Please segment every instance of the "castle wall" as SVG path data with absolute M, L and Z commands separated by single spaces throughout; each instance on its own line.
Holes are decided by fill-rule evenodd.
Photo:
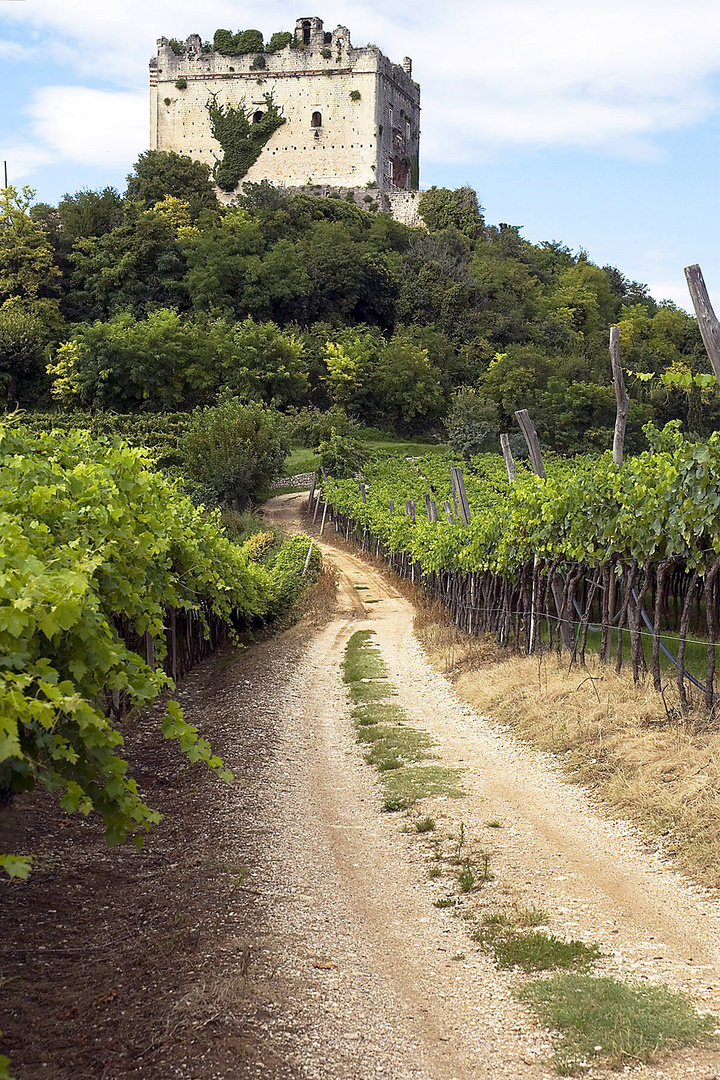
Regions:
M 375 46 L 355 50 L 344 27 L 335 30 L 331 45 L 324 44 L 321 20 L 312 20 L 320 26 L 307 46 L 264 55 L 265 69 L 255 69 L 256 55 L 230 56 L 202 52 L 197 36 L 189 37 L 184 55 L 179 55 L 161 38 L 156 59 L 151 62 L 151 148 L 184 153 L 211 166 L 223 155 L 221 147 L 212 136 L 206 104 L 212 94 L 220 104 L 243 105 L 252 111 L 265 109 L 264 95 L 271 92 L 286 121 L 271 137 L 241 182 L 267 180 L 288 186 L 323 185 L 359 188 L 376 184 L 382 189 L 417 184 L 417 172 L 404 163 L 416 160 L 419 141 L 419 90 L 405 70 L 389 61 Z M 321 114 L 321 126 L 312 126 L 315 113 Z M 177 88 L 177 80 L 186 80 L 186 88 Z

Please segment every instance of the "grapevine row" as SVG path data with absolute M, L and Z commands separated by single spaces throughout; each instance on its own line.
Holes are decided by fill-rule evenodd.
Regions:
M 663 688 L 662 634 L 676 637 L 678 690 L 681 706 L 687 706 L 686 651 L 691 639 L 702 639 L 707 657 L 704 691 L 706 708 L 713 709 L 720 564 L 720 435 L 698 444 L 683 438 L 675 421 L 660 431 L 648 425 L 649 450 L 615 467 L 610 455 L 566 461 L 550 457 L 545 481 L 522 468 L 511 485 L 500 456 L 482 455 L 463 470 L 472 519 L 466 525 L 453 513 L 431 522 L 425 512 L 426 494 L 439 506 L 452 499 L 449 458 L 433 455 L 408 462 L 389 458 L 367 465 L 363 480 L 327 478 L 322 489 L 336 527 L 385 558 L 403 575 L 408 574 L 450 607 L 456 622 L 469 632 L 494 632 L 500 640 L 530 653 L 552 645 L 583 659 L 589 634 L 597 635 L 601 658 L 622 668 L 626 641 L 636 680 L 651 666 L 655 688 Z M 407 498 L 416 501 L 416 521 L 403 512 Z M 646 657 L 643 636 L 652 642 L 652 657 Z

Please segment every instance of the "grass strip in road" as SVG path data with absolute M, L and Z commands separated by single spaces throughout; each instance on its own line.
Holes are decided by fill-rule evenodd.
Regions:
M 629 985 L 614 978 L 572 974 L 560 974 L 548 979 L 535 980 L 516 991 L 517 997 L 533 1006 L 548 1027 L 560 1032 L 554 1051 L 554 1064 L 560 1075 L 572 1075 L 586 1070 L 592 1063 L 617 1068 L 627 1063 L 647 1063 L 666 1053 L 691 1045 L 711 1045 L 717 1041 L 714 1032 L 718 1023 L 717 1018 L 698 1013 L 689 998 L 664 986 Z
M 353 710 L 351 715 L 357 728 L 383 723 L 396 724 L 407 719 L 406 712 L 399 706 L 392 703 L 369 703 L 364 705 L 360 705 Z
M 373 640 L 374 632 L 370 630 L 355 631 L 349 640 L 342 666 L 343 676 L 351 699 L 356 706 L 352 713 L 358 740 L 366 746 L 365 760 L 377 768 L 385 790 L 383 809 L 389 811 L 409 809 L 418 800 L 434 796 L 460 798 L 465 794 L 458 786 L 459 770 L 425 762 L 434 756 L 428 752 L 433 743 L 429 733 L 413 727 L 407 714 L 398 704 L 384 700 L 396 694 L 395 686 L 386 678 L 388 671 L 383 658 Z
M 492 953 L 496 967 L 503 969 L 519 968 L 525 972 L 546 971 L 559 968 L 570 969 L 584 969 L 602 956 L 599 945 L 595 943 L 588 945 L 576 939 L 566 940 L 540 930 L 523 930 L 518 928 L 518 923 L 525 926 L 538 924 L 534 921 L 528 922 L 526 911 L 513 917 L 504 911 L 486 913 L 482 926 L 473 933 L 473 940 Z

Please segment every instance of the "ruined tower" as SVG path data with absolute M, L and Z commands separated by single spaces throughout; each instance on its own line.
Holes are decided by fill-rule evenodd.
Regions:
M 353 188 L 376 187 L 388 210 L 412 205 L 419 182 L 419 85 L 412 80 L 412 62 L 406 57 L 401 66 L 391 62 L 375 45 L 353 48 L 346 26 L 327 33 L 319 17 L 298 18 L 293 38 L 279 51 L 231 52 L 230 48 L 209 50 L 195 33 L 182 44 L 159 38 L 157 56 L 150 61 L 150 149 L 177 151 L 212 166 L 223 157 L 223 148 L 212 134 L 208 103 L 213 100 L 220 106 L 242 106 L 253 123 L 261 123 L 270 100 L 285 122 L 270 134 L 255 160 L 237 182 L 267 180 L 290 187 Z M 262 43 L 249 39 L 255 49 Z

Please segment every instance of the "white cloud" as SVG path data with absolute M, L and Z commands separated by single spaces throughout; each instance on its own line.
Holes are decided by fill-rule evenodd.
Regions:
M 28 112 L 32 119 L 32 132 L 38 143 L 59 159 L 94 166 L 122 166 L 134 160 L 141 151 L 147 149 L 148 137 L 148 105 L 147 94 L 142 92 L 114 92 L 97 90 L 79 86 L 44 86 L 37 91 Z
M 45 165 L 71 163 L 109 169 L 128 166 L 148 145 L 148 96 L 143 92 L 103 91 L 80 86 L 43 86 L 36 91 L 26 111 L 31 120 L 23 137 L 3 154 L 12 163 L 13 181 L 23 181 Z
M 349 26 L 356 45 L 373 39 L 394 61 L 411 54 L 423 93 L 423 152 L 426 159 L 441 161 L 476 161 L 505 146 L 552 146 L 608 149 L 621 156 L 652 156 L 655 134 L 690 126 L 710 117 L 718 108 L 712 80 L 720 69 L 720 7 L 715 0 L 553 0 L 448 0 L 442 5 L 426 0 L 397 0 L 391 7 L 372 0 L 340 0 L 325 14 L 328 27 L 340 22 Z M 258 26 L 267 34 L 280 27 L 293 28 L 299 8 L 288 0 L 209 0 L 199 10 L 195 0 L 127 0 L 121 6 L 90 0 L 34 0 L 30 3 L 1 5 L 6 24 L 22 24 L 28 41 L 71 64 L 80 82 L 92 76 L 140 94 L 147 91 L 147 63 L 161 34 L 183 36 L 195 30 L 208 37 L 217 26 Z M 129 124 L 137 106 L 130 96 L 124 101 Z M 91 101 L 77 98 L 78 107 Z
M 686 282 L 679 280 L 669 280 L 653 281 L 648 284 L 649 294 L 658 301 L 670 300 L 682 309 L 691 314 L 694 313 Z

